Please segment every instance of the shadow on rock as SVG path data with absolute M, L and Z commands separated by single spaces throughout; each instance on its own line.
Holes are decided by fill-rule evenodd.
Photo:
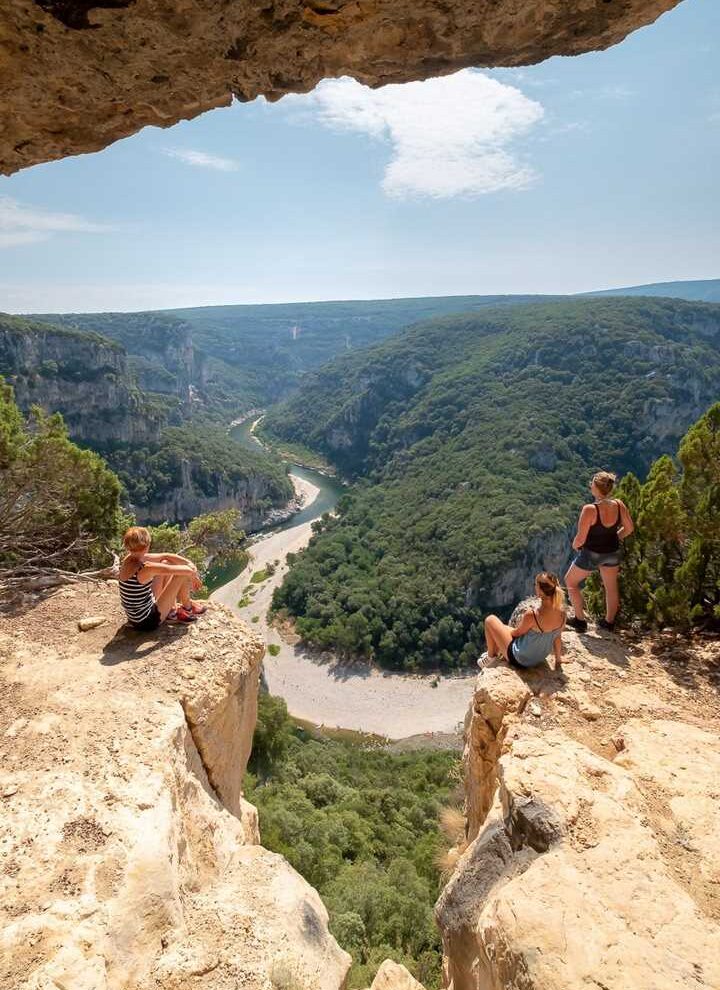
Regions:
M 142 660 L 167 644 L 169 640 L 177 639 L 186 635 L 189 627 L 185 625 L 161 625 L 158 629 L 151 632 L 144 632 L 135 630 L 128 624 L 123 624 L 116 631 L 112 638 L 103 646 L 102 651 L 101 666 L 114 666 L 125 662 Z

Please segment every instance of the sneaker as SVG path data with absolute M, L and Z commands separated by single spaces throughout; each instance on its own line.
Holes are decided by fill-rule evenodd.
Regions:
M 197 621 L 197 616 L 182 606 L 179 606 L 175 611 L 174 618 L 177 622 L 184 623 L 191 623 Z
M 587 621 L 579 619 L 573 616 L 567 620 L 567 625 L 576 631 L 580 633 L 586 633 L 588 626 Z
M 609 632 L 615 632 L 615 622 L 613 621 L 611 622 L 603 618 L 600 618 L 597 623 L 598 628 L 602 629 Z

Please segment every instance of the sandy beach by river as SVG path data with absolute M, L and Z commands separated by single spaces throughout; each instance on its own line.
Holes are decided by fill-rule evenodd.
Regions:
M 276 531 L 261 538 L 250 547 L 251 560 L 244 572 L 212 594 L 211 599 L 225 604 L 260 633 L 268 644 L 276 644 L 280 651 L 275 657 L 267 653 L 264 661 L 265 679 L 270 693 L 284 697 L 293 716 L 320 725 L 372 733 L 395 739 L 426 733 L 454 732 L 462 722 L 472 695 L 473 674 L 458 676 L 420 676 L 386 672 L 361 661 L 342 661 L 328 654 L 318 655 L 283 640 L 277 630 L 268 625 L 266 615 L 274 590 L 282 581 L 287 571 L 286 555 L 306 547 L 311 535 L 311 519 L 297 526 Z M 317 497 L 319 489 L 309 481 L 290 474 L 296 490 L 304 495 L 307 506 Z M 252 575 L 278 561 L 275 573 L 262 582 L 251 583 Z M 241 607 L 237 603 L 249 594 L 251 603 Z

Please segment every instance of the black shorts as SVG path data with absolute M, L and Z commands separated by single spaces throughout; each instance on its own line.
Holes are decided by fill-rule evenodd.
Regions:
M 515 640 L 513 639 L 509 644 L 507 650 L 507 655 L 508 663 L 513 667 L 524 670 L 527 669 L 521 664 L 517 660 L 515 656 L 514 648 Z
M 162 621 L 161 613 L 155 603 L 152 609 L 148 616 L 139 622 L 135 622 L 129 621 L 129 625 L 134 629 L 138 631 L 152 631 L 158 628 Z

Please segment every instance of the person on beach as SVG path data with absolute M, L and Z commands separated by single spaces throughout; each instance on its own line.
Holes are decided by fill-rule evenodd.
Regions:
M 492 614 L 486 617 L 484 624 L 488 660 L 492 660 L 500 656 L 505 657 L 510 665 L 517 668 L 529 668 L 537 666 L 544 662 L 552 652 L 555 658 L 556 670 L 561 666 L 562 650 L 561 634 L 564 627 L 566 618 L 564 594 L 558 577 L 554 573 L 542 572 L 535 577 L 535 594 L 540 600 L 539 608 L 528 608 L 515 628 L 505 623 L 498 617 Z M 484 658 L 478 661 L 479 666 L 484 666 Z
M 123 543 L 127 553 L 120 566 L 119 577 L 119 587 L 121 602 L 131 626 L 137 630 L 152 631 L 170 617 L 181 623 L 193 622 L 206 611 L 206 606 L 199 605 L 192 601 L 189 593 L 202 585 L 196 566 L 185 557 L 170 553 L 150 553 L 151 535 L 145 527 L 132 526 L 123 535 Z
M 586 504 L 581 511 L 575 538 L 572 544 L 577 553 L 565 577 L 569 597 L 574 609 L 574 615 L 567 624 L 582 634 L 588 630 L 580 584 L 595 570 L 599 570 L 605 593 L 606 615 L 598 621 L 598 627 L 613 632 L 619 605 L 619 572 L 622 559 L 622 543 L 634 530 L 633 521 L 627 508 L 621 500 L 610 497 L 616 481 L 616 475 L 602 470 L 593 476 L 590 487 L 594 500 L 593 504 Z

